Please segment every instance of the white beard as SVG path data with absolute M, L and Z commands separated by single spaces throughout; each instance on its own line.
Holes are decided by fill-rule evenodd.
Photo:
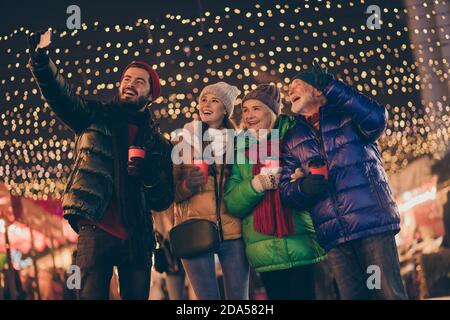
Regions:
M 292 105 L 291 111 L 297 114 L 305 116 L 310 116 L 318 112 L 321 106 L 325 104 L 326 104 L 326 100 L 324 96 L 322 95 L 318 97 L 309 97 L 305 99 L 300 99 L 300 101 Z

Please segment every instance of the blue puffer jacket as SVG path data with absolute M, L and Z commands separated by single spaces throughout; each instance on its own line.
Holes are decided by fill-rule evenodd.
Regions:
M 387 121 L 387 112 L 385 108 L 364 95 L 355 92 L 340 81 L 334 80 L 322 91 L 329 102 L 320 109 L 320 130 L 316 131 L 301 115 L 296 117 L 297 125 L 285 136 L 281 156 L 284 163 L 280 187 L 282 199 L 285 205 L 301 210 L 310 208 L 315 229 L 321 246 L 327 251 L 336 246 L 345 242 L 389 231 L 399 232 L 399 214 L 390 189 L 376 142 L 383 132 Z M 304 173 L 309 172 L 308 163 L 320 155 L 326 160 L 329 173 L 328 193 L 318 198 L 309 196 L 300 190 L 302 178 L 290 183 L 290 177 L 296 168 L 301 168 Z

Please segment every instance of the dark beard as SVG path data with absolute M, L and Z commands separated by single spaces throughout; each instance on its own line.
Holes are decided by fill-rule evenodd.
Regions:
M 126 109 L 134 111 L 138 111 L 140 110 L 147 105 L 149 97 L 140 96 L 137 101 L 133 101 L 123 100 L 119 97 L 119 101 L 120 105 Z

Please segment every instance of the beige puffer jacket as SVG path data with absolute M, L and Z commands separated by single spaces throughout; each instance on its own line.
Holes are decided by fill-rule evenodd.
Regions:
M 193 166 L 189 164 L 181 164 L 179 165 L 174 165 L 175 202 L 174 208 L 175 218 L 175 225 L 179 224 L 187 220 L 196 218 L 207 219 L 213 222 L 217 221 L 215 210 L 216 208 L 214 186 L 214 177 L 209 176 L 206 184 L 202 186 L 199 192 L 194 194 L 186 187 L 185 178 Z M 228 213 L 223 200 L 223 191 L 222 191 L 221 212 L 222 224 L 224 239 L 228 240 L 241 238 L 242 234 L 241 220 L 230 215 Z M 224 190 L 226 180 L 229 176 L 229 169 L 226 164 L 224 167 L 224 176 L 222 188 Z M 219 183 L 221 165 L 216 163 L 216 172 L 218 172 L 217 180 Z M 193 145 L 191 154 L 194 159 L 194 148 Z M 189 128 L 187 124 L 184 128 Z

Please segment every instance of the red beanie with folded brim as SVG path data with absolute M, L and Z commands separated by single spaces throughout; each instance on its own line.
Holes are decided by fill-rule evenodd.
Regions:
M 123 72 L 121 78 L 120 82 L 124 76 L 126 71 L 130 68 L 132 67 L 141 68 L 145 70 L 149 73 L 151 80 L 152 99 L 153 101 L 159 97 L 161 93 L 161 87 L 160 83 L 159 76 L 155 70 L 148 64 L 142 61 L 133 61 L 127 65 Z

